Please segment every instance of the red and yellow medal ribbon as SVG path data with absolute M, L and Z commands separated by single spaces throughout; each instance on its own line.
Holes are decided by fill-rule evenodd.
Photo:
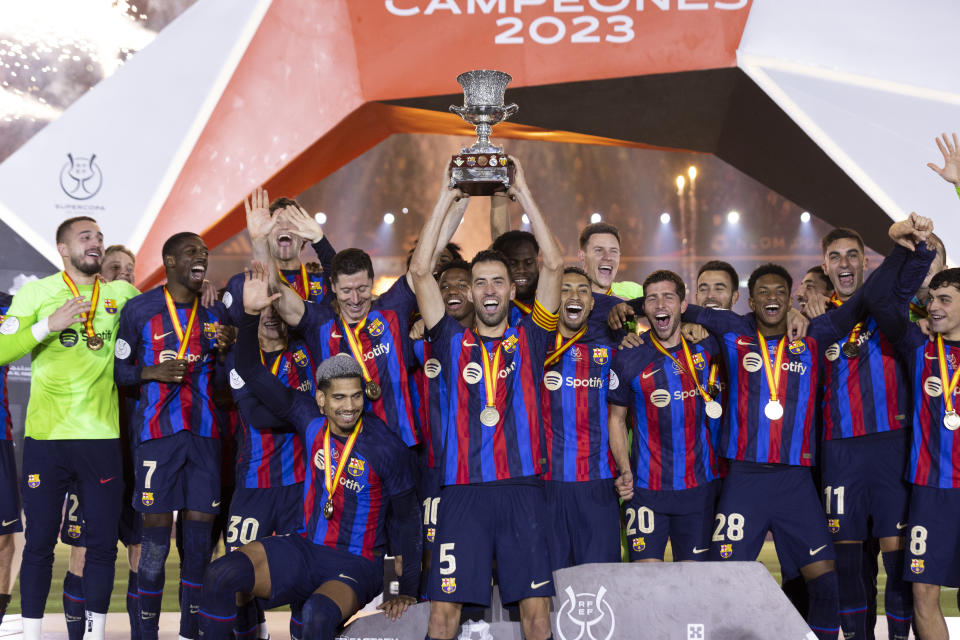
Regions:
M 345 337 L 347 338 L 348 344 L 352 354 L 362 370 L 364 380 L 367 384 L 373 380 L 365 364 L 361 348 L 359 335 L 366 322 L 366 317 L 358 324 L 355 329 L 351 328 L 347 322 L 340 316 L 340 322 L 343 328 Z
M 189 339 L 192 334 L 196 321 L 198 306 L 198 297 L 194 298 L 192 308 L 188 320 L 186 331 L 183 329 L 178 316 L 175 304 L 166 287 L 163 288 L 166 306 L 175 332 L 180 343 L 177 353 L 177 359 L 183 359 L 188 349 L 189 343 Z
M 781 370 L 785 350 L 787 343 L 787 339 L 784 335 L 778 343 L 776 351 L 775 364 L 771 367 L 770 357 L 766 340 L 758 328 L 757 333 L 762 358 L 770 392 L 770 402 L 778 402 L 778 387 L 779 379 L 775 372 L 778 374 Z
M 545 361 L 545 367 L 549 367 L 560 359 L 564 353 L 584 335 L 586 330 L 586 324 L 568 340 L 564 342 L 559 330 L 556 332 L 555 347 L 554 351 L 549 355 Z
M 100 279 L 96 277 L 93 284 L 93 289 L 91 295 L 91 307 L 89 312 L 82 314 L 83 323 L 85 332 L 88 338 L 95 336 L 95 332 L 93 326 L 93 322 L 98 303 L 100 287 L 99 283 Z M 74 298 L 82 297 L 77 286 L 69 275 L 64 271 L 62 274 L 63 279 Z
M 716 380 L 718 376 L 718 369 L 717 364 L 713 363 L 711 367 L 708 380 L 708 388 L 716 385 Z
M 687 365 L 686 368 L 670 353 L 665 349 L 657 339 L 653 335 L 651 330 L 650 338 L 657 350 L 674 362 L 680 371 L 688 375 L 694 382 L 697 390 L 705 402 L 711 402 L 713 399 L 704 388 L 695 374 L 695 367 L 690 349 L 682 335 L 680 341 L 684 354 L 684 359 Z M 711 371 L 711 377 L 715 377 L 716 370 L 714 366 Z
M 937 333 L 937 347 L 939 367 L 943 389 L 944 402 L 947 414 L 954 411 L 953 397 L 953 393 L 960 381 L 960 366 L 955 370 L 952 377 L 949 377 L 948 367 L 942 335 Z
M 849 335 L 847 341 L 849 343 L 858 344 L 858 340 L 863 328 L 863 321 L 857 323 Z M 835 307 L 839 307 L 844 303 L 839 298 L 835 292 L 830 296 L 829 302 Z
M 331 483 L 331 467 L 333 464 L 333 459 L 331 455 L 330 434 L 329 424 L 324 433 L 323 445 L 324 457 L 324 485 L 328 495 L 328 500 L 332 503 L 335 490 L 338 485 L 344 468 L 348 466 L 349 462 L 349 458 L 357 438 L 362 428 L 362 417 L 349 436 L 344 446 L 340 460 Z
M 486 407 L 495 409 L 496 401 L 496 392 L 499 381 L 499 377 L 502 351 L 502 340 L 499 342 L 492 358 L 489 353 L 481 336 L 477 334 L 479 345 L 481 349 L 481 354 L 483 378 L 486 395 Z
M 531 312 L 531 307 L 521 302 L 517 299 L 512 300 L 513 304 L 519 308 L 524 314 L 529 315 Z
M 302 291 L 297 288 L 296 283 L 296 279 L 295 277 L 293 284 L 286 280 L 286 277 L 282 271 L 278 267 L 278 272 L 282 281 L 287 283 L 289 287 L 295 291 L 303 300 L 308 300 L 310 296 L 308 275 L 305 265 L 301 263 L 300 267 L 300 271 L 302 286 Z
M 274 362 L 270 367 L 270 371 L 272 375 L 276 376 L 278 372 L 280 363 L 284 354 L 285 349 L 284 348 L 276 358 Z M 260 355 L 261 363 L 266 366 L 265 360 L 264 353 L 261 348 Z

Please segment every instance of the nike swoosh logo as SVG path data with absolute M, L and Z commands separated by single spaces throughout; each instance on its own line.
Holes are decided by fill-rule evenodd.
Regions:
M 103 478 L 99 478 L 100 484 L 105 484 L 113 480 L 116 477 L 110 477 L 105 479 Z
M 164 340 L 163 339 L 167 336 L 174 332 L 170 331 L 160 335 L 154 334 L 153 337 L 154 341 Z
M 646 379 L 652 376 L 662 369 L 657 369 L 648 373 L 643 373 L 642 376 L 643 379 Z
M 934 360 L 934 361 L 938 360 L 938 356 L 935 355 L 933 356 L 930 355 L 926 353 L 925 352 L 924 357 L 929 360 Z
M 5 527 L 9 526 L 13 524 L 19 520 L 17 519 L 12 519 L 14 520 L 6 521 L 2 521 L 2 523 L 0 523 L 0 526 Z
M 472 342 L 464 341 L 462 342 L 462 346 L 467 347 L 473 347 L 477 346 L 477 344 Z
M 221 502 L 221 500 L 213 501 L 211 506 L 215 508 L 220 506 Z
M 811 549 L 810 548 L 809 553 L 810 557 L 815 555 L 821 551 L 826 548 L 826 544 L 821 546 L 815 549 Z
M 338 339 L 343 337 L 342 335 L 337 332 L 332 330 L 331 332 L 331 336 L 332 338 L 336 338 Z
M 738 338 L 736 342 L 740 346 L 753 346 L 755 342 L 749 341 L 744 341 L 740 338 Z
M 907 524 L 902 524 L 899 522 L 897 522 L 896 527 L 899 531 L 900 530 L 904 529 L 910 525 Z
M 338 577 L 350 580 L 354 582 L 359 584 L 357 580 L 354 578 L 350 576 L 340 573 Z
M 704 553 L 708 551 L 709 550 L 705 548 L 703 549 L 699 549 L 696 547 L 694 547 L 692 552 L 694 553 L 692 554 L 699 554 Z
M 550 583 L 550 580 L 549 580 L 537 583 L 531 581 L 530 586 L 531 589 L 537 589 Z

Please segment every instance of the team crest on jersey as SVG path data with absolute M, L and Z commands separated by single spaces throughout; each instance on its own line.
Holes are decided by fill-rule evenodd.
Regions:
M 153 492 L 142 492 L 142 496 L 141 501 L 144 506 L 150 506 L 154 504 L 154 496 Z
M 217 336 L 217 325 L 214 323 L 208 323 L 204 322 L 203 325 L 203 337 L 208 340 L 214 340 Z
M 296 350 L 293 354 L 294 361 L 298 366 L 302 368 L 306 367 L 308 363 L 308 359 L 305 353 L 302 348 Z
M 309 283 L 310 295 L 321 295 L 323 292 L 323 283 L 320 281 L 311 280 Z
M 640 552 L 644 550 L 646 545 L 645 544 L 645 537 L 638 537 L 633 539 L 632 543 L 632 547 L 634 551 Z
M 29 474 L 27 483 L 30 488 L 36 488 L 40 486 L 40 474 Z
M 456 582 L 454 577 L 450 577 L 448 578 L 441 578 L 441 590 L 445 593 L 449 594 L 455 592 L 456 588 Z
M 104 308 L 107 313 L 112 315 L 117 313 L 118 309 L 117 305 L 116 300 L 112 299 L 104 299 Z
M 80 537 L 81 533 L 81 526 L 78 524 L 68 524 L 67 535 L 71 538 L 76 539 Z
M 504 352 L 509 354 L 514 352 L 516 348 L 518 342 L 518 338 L 516 334 L 513 334 L 503 340 L 502 347 Z
M 595 363 L 599 365 L 603 365 L 607 363 L 609 359 L 609 349 L 605 347 L 594 347 L 592 351 L 592 358 Z
M 791 354 L 796 355 L 800 355 L 806 351 L 806 346 L 803 341 L 798 339 L 794 341 L 789 344 L 788 348 Z
M 911 560 L 911 565 L 910 567 L 912 572 L 918 575 L 924 573 L 924 560 L 915 558 Z
M 839 519 L 828 519 L 828 527 L 831 532 L 835 534 L 839 533 L 840 527 L 840 523 Z
M 385 326 L 383 322 L 377 317 L 368 327 L 368 332 L 371 336 L 375 337 L 379 337 L 383 333 Z
M 702 371 L 706 365 L 705 359 L 702 352 L 692 353 L 692 359 L 694 366 L 697 370 Z
M 732 544 L 724 544 L 720 546 L 720 556 L 725 559 L 731 557 L 733 553 Z
M 349 461 L 347 469 L 348 473 L 353 476 L 356 477 L 363 475 L 365 468 L 365 461 L 358 458 L 352 457 Z
M 427 541 L 432 543 L 435 539 L 435 535 L 436 529 L 433 527 L 429 527 L 427 530 L 426 537 Z

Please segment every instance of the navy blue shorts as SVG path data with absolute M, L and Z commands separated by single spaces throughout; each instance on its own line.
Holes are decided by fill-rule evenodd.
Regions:
M 960 489 L 943 489 L 913 485 L 909 515 L 909 527 L 906 542 L 906 554 L 904 576 L 909 581 L 952 587 L 960 587 L 960 499 Z
M 283 535 L 296 533 L 304 527 L 304 506 L 303 483 L 297 483 L 292 485 L 267 488 L 235 488 L 231 502 L 225 537 L 228 550 L 232 551 L 254 540 L 274 535 Z
M 625 531 L 630 561 L 653 559 L 663 560 L 668 537 L 671 543 L 674 561 L 704 561 L 708 559 L 711 530 L 714 518 L 718 487 L 718 482 L 712 482 L 700 487 L 683 490 L 665 490 L 657 491 L 635 488 L 633 498 L 625 506 Z
M 879 538 L 905 535 L 910 497 L 910 485 L 904 480 L 907 464 L 907 430 L 897 431 L 824 441 L 822 452 L 822 497 L 829 530 L 836 541 L 847 540 L 863 541 L 869 537 Z
M 713 527 L 710 560 L 754 561 L 758 557 L 768 531 L 772 531 L 777 552 L 786 580 L 795 577 L 801 568 L 814 562 L 835 559 L 832 537 L 826 526 L 826 518 L 809 468 L 780 465 L 767 465 L 745 462 L 732 462 L 729 472 L 723 483 Z
M 14 444 L 12 440 L 0 440 L 0 535 L 4 535 L 22 531 L 20 490 L 17 473 L 14 449 Z
M 428 584 L 430 600 L 475 604 L 489 607 L 494 560 L 497 566 L 502 601 L 507 604 L 531 597 L 549 597 L 555 594 L 546 539 L 547 515 L 542 483 L 521 483 L 502 481 L 481 484 L 444 486 L 441 492 L 437 531 Z
M 338 581 L 350 587 L 356 594 L 359 608 L 363 607 L 381 593 L 383 586 L 383 561 L 381 557 L 375 561 L 338 549 L 312 543 L 300 535 L 270 536 L 259 541 L 265 550 L 271 578 L 271 593 L 266 609 L 294 602 L 304 602 L 323 584 L 330 581 Z
M 546 481 L 544 485 L 548 518 L 547 539 L 552 570 L 589 563 L 619 562 L 621 558 L 619 501 L 615 491 L 613 478 L 592 481 L 572 482 Z
M 422 523 L 423 545 L 424 551 L 429 551 L 433 549 L 436 532 L 441 490 L 440 483 L 441 474 L 440 467 L 423 468 L 417 492 L 421 502 L 423 516 Z
M 221 501 L 220 484 L 221 445 L 220 440 L 196 435 L 189 431 L 180 431 L 174 435 L 142 442 L 135 448 L 135 487 L 133 495 L 133 507 L 141 513 L 167 513 L 183 509 L 214 514 L 218 513 Z

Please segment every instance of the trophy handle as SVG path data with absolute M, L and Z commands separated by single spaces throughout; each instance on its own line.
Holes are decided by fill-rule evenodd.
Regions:
M 507 119 L 514 115 L 519 109 L 518 105 L 514 103 L 504 106 L 504 113 L 503 120 Z
M 463 106 L 454 105 L 450 105 L 448 110 L 454 113 L 463 117 L 466 112 L 466 108 Z

